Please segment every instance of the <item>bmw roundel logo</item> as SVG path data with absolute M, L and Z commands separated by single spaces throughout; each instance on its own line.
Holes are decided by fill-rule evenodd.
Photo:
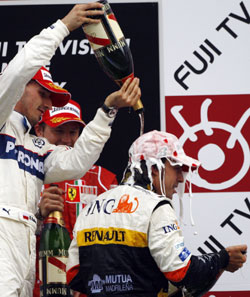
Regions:
M 45 145 L 45 141 L 41 138 L 34 138 L 33 141 L 34 145 L 39 148 L 41 148 Z

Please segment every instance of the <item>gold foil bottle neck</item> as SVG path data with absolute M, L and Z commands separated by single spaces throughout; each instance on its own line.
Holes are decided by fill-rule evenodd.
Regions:
M 63 217 L 62 212 L 58 211 L 54 211 L 50 213 L 47 219 L 47 222 L 50 223 L 56 223 L 62 226 L 63 228 L 65 225 L 65 223 Z
M 134 110 L 139 113 L 143 112 L 144 108 L 141 100 L 139 99 L 135 105 L 133 107 Z

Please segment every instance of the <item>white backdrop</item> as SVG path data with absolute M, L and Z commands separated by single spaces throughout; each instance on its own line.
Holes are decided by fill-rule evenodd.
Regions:
M 195 226 L 191 228 L 189 199 L 186 194 L 184 198 L 185 218 L 183 228 L 187 244 L 195 255 L 202 249 L 206 252 L 211 252 L 212 248 L 219 249 L 218 245 L 229 246 L 243 243 L 250 244 L 249 230 L 250 224 L 249 144 L 250 140 L 249 130 L 250 118 L 250 1 L 222 0 L 197 1 L 193 0 L 163 0 L 163 16 L 162 20 L 163 60 L 164 67 L 161 76 L 164 87 L 164 97 L 161 102 L 161 128 L 173 133 L 180 137 L 185 149 L 194 157 L 198 158 L 204 163 L 200 173 L 203 181 L 194 178 L 194 182 L 198 187 L 193 187 L 192 210 Z M 218 293 L 212 293 L 206 296 L 250 296 L 250 266 L 247 262 L 244 268 L 233 274 L 225 272 L 211 291 L 231 291 L 226 294 Z M 175 199 L 175 206 L 178 211 L 178 199 Z M 198 235 L 193 234 L 198 231 Z
M 181 94 L 185 95 L 190 94 L 226 94 L 224 93 L 236 94 L 249 93 L 250 80 L 249 75 L 250 53 L 250 1 L 230 0 L 189 1 L 179 0 L 173 1 L 165 0 L 163 3 L 165 16 L 163 25 L 164 35 L 163 39 L 165 59 L 164 67 L 167 80 L 165 84 L 165 94 Z M 199 70 L 203 65 L 193 54 L 194 51 L 199 52 L 206 61 L 208 65 L 206 70 L 201 74 L 197 75 L 192 72 L 184 81 L 189 88 L 187 91 L 173 78 L 175 72 L 182 64 L 185 68 L 180 72 L 179 77 L 182 77 L 189 69 L 184 63 L 186 60 Z M 212 63 L 209 57 L 204 51 L 200 49 L 201 44 L 205 46 L 213 56 L 214 59 Z M 207 39 L 222 53 L 219 55 L 204 42 Z M 232 14 L 237 15 L 242 18 L 241 20 L 234 18 Z

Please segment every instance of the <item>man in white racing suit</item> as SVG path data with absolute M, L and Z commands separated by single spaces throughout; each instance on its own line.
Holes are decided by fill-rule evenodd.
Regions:
M 111 130 L 111 125 L 114 119 L 109 116 L 109 110 L 126 106 L 133 106 L 140 97 L 139 79 L 130 80 L 117 91 L 108 96 L 104 102 L 104 107 L 99 109 L 93 121 L 88 124 L 76 142 L 74 148 L 52 145 L 44 139 L 29 135 L 30 130 L 39 120 L 43 113 L 53 105 L 62 106 L 66 104 L 70 98 L 69 92 L 54 85 L 51 75 L 43 66 L 47 65 L 61 42 L 70 32 L 80 27 L 84 22 L 93 23 L 98 21 L 88 17 L 102 13 L 102 10 L 92 10 L 103 7 L 101 3 L 76 4 L 71 11 L 63 18 L 32 38 L 14 58 L 0 76 L 0 175 L 0 263 L 1 267 L 0 276 L 0 297 L 31 297 L 35 275 L 35 236 L 37 203 L 39 199 L 42 185 L 61 181 L 68 179 L 76 179 L 81 177 L 89 170 L 99 157 L 105 143 L 109 138 Z M 41 215 L 45 217 L 51 210 L 49 206 L 41 210 Z
M 215 282 L 224 269 L 233 272 L 241 267 L 246 260 L 247 245 L 231 246 L 217 253 L 194 256 L 186 246 L 177 217 L 171 203 L 172 195 L 186 184 L 184 172 L 196 171 L 200 165 L 200 162 L 187 156 L 174 135 L 159 131 L 151 131 L 139 137 L 132 145 L 129 151 L 129 163 L 125 172 L 123 184 L 98 196 L 94 201 L 86 206 L 80 214 L 76 222 L 74 230 L 74 237 L 69 250 L 69 257 L 67 265 L 67 280 L 72 289 L 79 291 L 89 296 L 110 296 L 123 297 L 127 296 L 146 297 L 168 296 L 168 280 L 181 289 L 186 296 L 203 296 Z

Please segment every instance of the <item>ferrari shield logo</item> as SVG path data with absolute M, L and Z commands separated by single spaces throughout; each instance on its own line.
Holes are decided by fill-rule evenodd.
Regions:
M 66 197 L 66 201 L 69 202 L 75 203 L 80 202 L 80 191 L 79 186 L 75 185 L 67 184 L 66 187 L 67 189 L 66 194 L 67 192 Z
M 68 190 L 68 194 L 69 200 L 73 201 L 76 197 L 77 191 L 75 188 L 69 187 Z

